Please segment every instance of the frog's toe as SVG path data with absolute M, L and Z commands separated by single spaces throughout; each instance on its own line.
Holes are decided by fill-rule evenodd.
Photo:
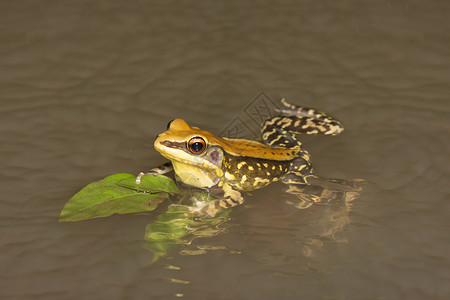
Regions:
M 171 162 L 169 162 L 157 167 L 152 169 L 148 172 L 144 173 L 145 172 L 140 172 L 137 177 L 136 180 L 136 184 L 140 184 L 142 177 L 146 175 L 155 175 L 153 176 L 161 175 L 165 174 L 173 170 L 173 168 Z
M 136 184 L 140 184 L 142 177 L 146 175 L 146 173 L 141 172 L 137 175 L 136 180 Z

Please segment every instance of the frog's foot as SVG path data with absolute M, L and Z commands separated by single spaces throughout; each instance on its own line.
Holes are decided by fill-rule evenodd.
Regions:
M 150 173 L 147 173 L 141 172 L 137 175 L 136 180 L 136 184 L 140 184 L 142 177 L 146 175 L 150 175 Z
M 169 162 L 157 167 L 152 169 L 148 172 L 144 173 L 145 172 L 141 172 L 137 175 L 136 180 L 136 184 L 140 184 L 142 177 L 146 175 L 153 175 L 155 176 L 165 174 L 173 170 L 173 168 L 171 162 Z

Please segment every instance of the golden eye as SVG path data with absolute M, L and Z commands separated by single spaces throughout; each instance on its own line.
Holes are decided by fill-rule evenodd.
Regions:
M 199 154 L 203 152 L 206 148 L 206 143 L 204 139 L 200 137 L 193 137 L 195 138 L 191 138 L 188 142 L 188 149 L 194 154 Z

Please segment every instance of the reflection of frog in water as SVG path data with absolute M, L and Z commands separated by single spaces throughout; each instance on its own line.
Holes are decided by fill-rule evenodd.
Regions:
M 262 127 L 262 136 L 264 143 L 243 139 L 233 139 L 217 137 L 210 133 L 188 125 L 184 120 L 176 119 L 168 124 L 168 130 L 158 136 L 154 144 L 156 150 L 171 161 L 174 170 L 177 176 L 182 182 L 195 187 L 204 188 L 220 187 L 224 193 L 223 198 L 207 202 L 197 202 L 195 207 L 190 210 L 212 217 L 222 210 L 241 204 L 244 200 L 240 192 L 258 189 L 278 180 L 289 185 L 288 192 L 299 196 L 302 201 L 303 208 L 310 206 L 313 202 L 322 202 L 337 196 L 331 193 L 324 194 L 325 189 L 316 187 L 315 192 L 309 196 L 305 197 L 304 189 L 309 187 L 309 181 L 316 176 L 313 171 L 308 152 L 301 147 L 301 143 L 294 137 L 296 133 L 313 134 L 336 135 L 342 132 L 343 128 L 339 121 L 324 113 L 316 110 L 292 105 L 281 99 L 284 108 L 280 110 L 281 115 L 267 120 Z M 338 183 L 352 185 L 356 182 L 345 182 Z M 141 177 L 146 174 L 142 173 L 137 178 L 138 184 Z
M 350 222 L 349 214 L 351 210 L 352 202 L 359 194 L 353 191 L 343 191 L 331 202 L 326 205 L 315 206 L 311 209 L 305 210 L 292 210 L 286 214 L 281 211 L 276 212 L 280 217 L 263 213 L 263 217 L 257 217 L 243 224 L 237 219 L 233 224 L 233 230 L 228 234 L 239 233 L 233 239 L 240 240 L 244 236 L 250 235 L 252 239 L 245 239 L 246 248 L 252 249 L 250 254 L 257 260 L 273 260 L 271 253 L 278 253 L 282 256 L 309 256 L 322 247 L 324 241 L 331 240 L 340 243 L 339 234 Z M 215 244 L 218 240 L 207 239 L 217 235 L 227 232 L 230 209 L 218 213 L 214 218 L 193 218 L 193 213 L 189 211 L 188 206 L 182 205 L 172 205 L 167 212 L 158 216 L 156 220 L 147 226 L 145 236 L 146 248 L 154 254 L 153 261 L 157 261 L 161 256 L 167 256 L 173 251 L 182 255 L 196 255 L 203 254 L 213 251 L 222 251 L 232 254 L 240 254 L 242 249 L 233 249 L 233 244 Z M 176 195 L 181 204 L 188 204 L 192 195 L 206 202 L 211 195 L 205 192 L 196 192 L 184 190 L 184 194 Z M 282 200 L 297 208 L 297 203 L 292 200 L 292 196 L 285 194 Z M 263 250 L 251 243 L 267 244 Z M 278 193 L 276 188 L 268 193 Z M 272 249 L 269 254 L 264 250 L 268 248 Z

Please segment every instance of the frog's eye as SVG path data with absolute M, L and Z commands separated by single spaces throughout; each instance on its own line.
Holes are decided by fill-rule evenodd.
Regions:
M 204 139 L 200 137 L 192 137 L 188 142 L 188 150 L 194 154 L 199 154 L 203 152 L 206 148 L 206 143 Z

